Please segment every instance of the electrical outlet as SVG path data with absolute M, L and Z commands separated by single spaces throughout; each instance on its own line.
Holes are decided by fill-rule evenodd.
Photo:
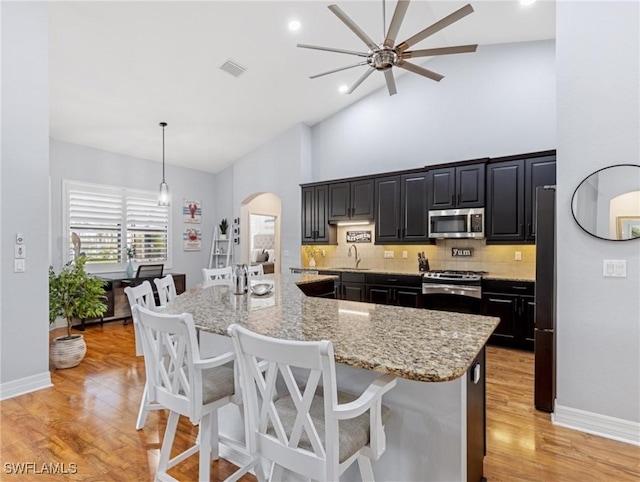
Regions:
M 515 254 L 514 259 L 517 261 L 521 261 L 522 259 L 522 252 L 520 251 L 515 251 Z
M 405 251 L 402 251 L 402 257 L 403 259 L 407 259 L 408 257 L 408 253 L 405 249 Z
M 384 258 L 394 258 L 394 251 L 384 251 Z
M 283 257 L 289 257 L 289 252 L 288 250 L 284 250 L 283 253 Z

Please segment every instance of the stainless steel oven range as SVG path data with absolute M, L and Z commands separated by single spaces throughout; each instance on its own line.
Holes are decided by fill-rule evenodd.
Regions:
M 478 314 L 482 313 L 482 277 L 487 272 L 477 271 L 432 270 L 423 274 L 422 284 L 423 304 L 425 308 L 444 311 Z

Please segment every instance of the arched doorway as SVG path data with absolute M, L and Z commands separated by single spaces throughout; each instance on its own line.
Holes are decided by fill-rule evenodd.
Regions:
M 254 193 L 243 200 L 241 204 L 240 241 L 241 262 L 247 264 L 264 263 L 265 271 L 271 271 L 271 266 L 274 273 L 280 273 L 281 259 L 280 236 L 281 202 L 280 197 L 272 193 Z M 268 259 L 263 258 L 268 253 Z

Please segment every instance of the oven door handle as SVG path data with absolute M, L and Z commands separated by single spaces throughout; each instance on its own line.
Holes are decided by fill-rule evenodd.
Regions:
M 461 285 L 445 284 L 439 284 L 435 285 L 439 288 L 442 288 L 452 290 L 456 290 L 474 292 L 481 292 L 481 288 L 479 287 L 470 287 Z
M 460 285 L 429 283 L 423 283 L 423 294 L 427 295 L 444 294 L 449 293 L 461 296 L 466 296 L 481 299 L 482 295 L 482 291 L 481 287 L 476 287 Z

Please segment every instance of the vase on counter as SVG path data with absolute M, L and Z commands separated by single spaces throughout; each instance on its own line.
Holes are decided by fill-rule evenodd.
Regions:
M 315 267 L 316 265 L 315 258 L 312 256 L 310 256 L 309 259 L 309 267 Z
M 126 272 L 127 278 L 132 278 L 134 273 L 134 270 L 133 265 L 131 260 L 129 259 L 127 263 Z

